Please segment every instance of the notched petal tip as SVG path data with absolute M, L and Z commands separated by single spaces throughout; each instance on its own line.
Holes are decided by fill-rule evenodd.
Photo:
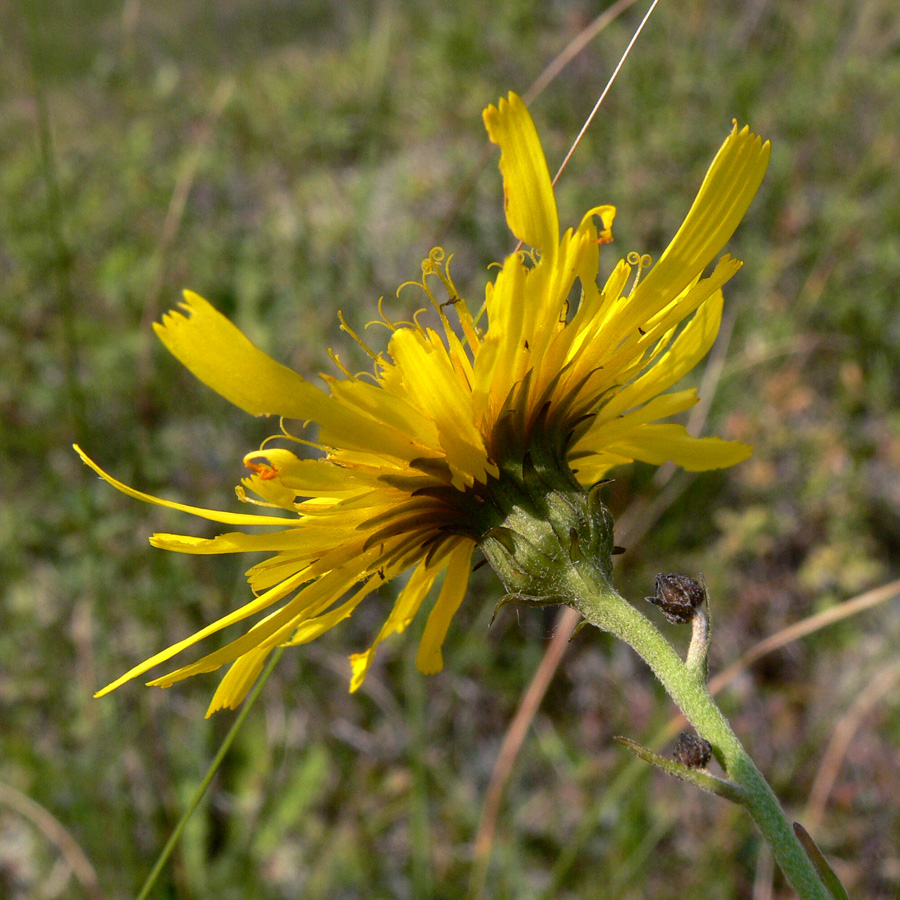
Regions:
M 763 141 L 762 137 L 751 130 L 749 125 L 739 126 L 736 118 L 731 121 L 733 126 L 731 136 L 741 139 L 747 142 L 752 142 L 756 144 L 759 150 L 765 157 L 767 163 L 771 150 L 771 142 L 768 140 Z
M 661 309 L 697 278 L 731 237 L 750 205 L 762 181 L 769 161 L 770 145 L 746 127 L 739 130 L 735 122 L 731 132 L 720 147 L 705 176 L 696 197 L 681 226 L 658 261 L 633 291 L 633 302 L 652 314 Z
M 501 98 L 497 106 L 491 105 L 484 110 L 483 118 L 490 140 L 501 148 L 500 170 L 503 177 L 505 209 L 508 225 L 515 236 L 547 257 L 557 253 L 559 238 L 559 223 L 554 193 L 543 150 L 533 121 L 524 102 L 511 91 L 507 99 Z
M 253 415 L 275 415 L 302 420 L 314 419 L 320 423 L 327 418 L 329 397 L 291 369 L 277 362 L 257 347 L 232 323 L 199 294 L 185 290 L 177 309 L 164 314 L 161 322 L 154 323 L 154 330 L 167 349 L 201 381 L 238 407 Z

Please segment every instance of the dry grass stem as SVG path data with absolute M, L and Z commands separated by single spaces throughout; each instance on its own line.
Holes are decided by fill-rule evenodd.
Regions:
M 91 900 L 102 900 L 98 878 L 94 867 L 69 830 L 47 809 L 23 793 L 7 784 L 0 782 L 0 804 L 4 804 L 30 822 L 60 854 L 69 869 Z

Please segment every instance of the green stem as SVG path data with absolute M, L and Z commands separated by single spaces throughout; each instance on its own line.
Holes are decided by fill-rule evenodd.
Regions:
M 283 648 L 279 647 L 271 656 L 264 670 L 250 693 L 244 701 L 240 712 L 229 730 L 213 760 L 162 851 L 135 900 L 146 900 L 179 840 L 188 821 L 200 803 L 214 776 L 225 757 L 231 745 L 283 652 Z
M 415 665 L 413 654 L 405 654 L 404 678 L 409 714 L 410 768 L 412 779 L 410 787 L 410 850 L 412 895 L 419 900 L 431 900 L 434 895 L 430 822 L 429 813 L 429 773 L 427 763 L 425 690 L 422 679 Z
M 769 844 L 781 869 L 801 900 L 832 900 L 784 814 L 774 793 L 736 736 L 707 689 L 705 679 L 699 671 L 690 669 L 654 625 L 606 584 L 603 578 L 594 578 L 585 566 L 579 566 L 579 573 L 570 575 L 571 588 L 578 599 L 571 604 L 591 623 L 628 643 L 649 665 L 669 695 L 701 737 L 709 741 L 718 760 L 729 778 L 747 792 L 743 804 Z

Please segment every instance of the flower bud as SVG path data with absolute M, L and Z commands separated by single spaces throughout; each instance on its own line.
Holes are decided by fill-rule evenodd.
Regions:
M 706 594 L 704 586 L 696 580 L 680 574 L 659 574 L 656 579 L 656 595 L 644 599 L 659 607 L 666 619 L 673 624 L 684 624 L 690 622 L 704 601 Z
M 682 732 L 677 739 L 673 748 L 673 757 L 676 762 L 689 768 L 705 768 L 710 761 L 712 754 L 712 748 L 710 743 L 693 732 Z
M 513 479 L 509 470 L 494 487 L 492 508 L 502 511 L 502 519 L 484 532 L 480 545 L 490 564 L 502 581 L 508 593 L 506 600 L 517 600 L 536 605 L 549 605 L 570 603 L 577 598 L 572 589 L 572 572 L 584 562 L 589 563 L 592 570 L 611 583 L 612 566 L 611 557 L 614 549 L 612 517 L 599 498 L 597 490 L 583 491 L 576 485 L 570 486 L 556 473 L 538 472 L 527 453 L 518 478 Z

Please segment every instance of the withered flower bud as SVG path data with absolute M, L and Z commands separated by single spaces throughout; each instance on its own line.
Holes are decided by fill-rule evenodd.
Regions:
M 693 732 L 682 732 L 676 741 L 673 750 L 673 757 L 675 761 L 689 768 L 705 768 L 711 759 L 712 751 L 711 744 Z
M 696 611 L 702 604 L 705 598 L 705 590 L 702 584 L 696 580 L 680 574 L 658 574 L 656 580 L 656 595 L 644 599 L 659 607 L 666 619 L 673 624 L 685 624 L 693 619 Z

